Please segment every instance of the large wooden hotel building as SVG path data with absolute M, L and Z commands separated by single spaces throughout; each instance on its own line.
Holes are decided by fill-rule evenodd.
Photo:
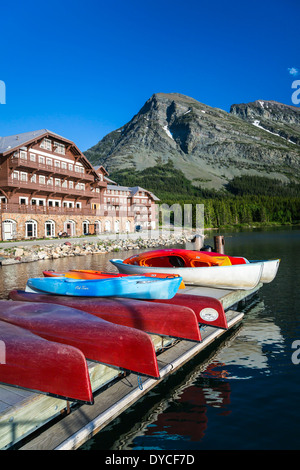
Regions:
M 145 189 L 138 187 L 133 188 L 120 186 L 108 178 L 108 174 L 102 166 L 95 169 L 73 142 L 46 129 L 0 138 L 0 216 L 1 240 L 8 240 L 57 237 L 63 233 L 74 236 L 115 232 L 134 232 L 138 225 L 143 229 L 156 228 L 156 205 L 157 197 Z

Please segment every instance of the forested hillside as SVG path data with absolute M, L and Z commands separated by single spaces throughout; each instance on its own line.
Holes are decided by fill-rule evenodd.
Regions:
M 280 181 L 264 177 L 250 176 L 235 177 L 223 190 L 217 191 L 198 188 L 192 185 L 180 170 L 176 170 L 170 160 L 166 165 L 158 162 L 156 166 L 150 167 L 140 171 L 126 170 L 118 170 L 109 176 L 122 185 L 143 187 L 151 191 L 160 199 L 160 203 L 171 205 L 177 203 L 181 205 L 188 204 L 204 204 L 205 227 L 263 224 L 293 224 L 300 223 L 300 184 L 292 183 L 287 184 Z

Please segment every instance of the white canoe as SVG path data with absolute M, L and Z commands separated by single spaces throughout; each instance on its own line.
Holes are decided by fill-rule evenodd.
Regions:
M 256 287 L 261 280 L 261 278 L 264 266 L 264 262 L 250 263 L 237 265 L 227 266 L 199 267 L 186 267 L 180 268 L 174 267 L 170 268 L 160 267 L 149 267 L 126 264 L 120 259 L 113 259 L 109 261 L 117 268 L 120 273 L 130 274 L 157 273 L 177 274 L 181 277 L 186 285 L 194 285 L 215 288 L 231 289 L 238 290 L 236 289 L 250 290 Z
M 280 259 L 273 259 L 275 260 L 255 261 L 250 261 L 251 265 L 253 263 L 263 263 L 263 269 L 261 277 L 260 282 L 265 283 L 269 283 L 273 281 L 275 277 L 276 277 L 280 262 Z

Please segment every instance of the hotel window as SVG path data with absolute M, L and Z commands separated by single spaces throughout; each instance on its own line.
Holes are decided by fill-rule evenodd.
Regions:
M 32 220 L 30 220 L 25 223 L 26 229 L 26 237 L 36 237 L 37 233 L 37 222 Z
M 53 179 L 51 176 L 47 181 L 47 185 L 49 185 L 53 186 Z
M 55 160 L 54 162 L 54 166 L 57 168 L 60 168 L 60 162 Z
M 32 183 L 36 183 L 36 174 L 33 174 L 31 177 L 31 181 Z
M 62 187 L 64 188 L 68 188 L 68 183 L 66 179 L 64 182 L 63 180 Z
M 31 153 L 30 154 L 30 161 L 35 162 L 36 160 L 36 155 Z
M 55 186 L 60 186 L 61 184 L 61 180 L 56 178 L 55 179 Z
M 60 154 L 65 155 L 65 145 L 57 142 L 54 142 L 55 150 L 54 150 L 55 152 Z
M 73 181 L 69 181 L 69 188 L 74 188 L 74 182 Z
M 75 172 L 80 172 L 80 167 L 76 165 L 73 167 L 75 168 Z
M 13 178 L 14 180 L 18 180 L 19 178 L 19 172 L 18 171 L 14 171 L 13 174 Z
M 44 138 L 40 145 L 41 148 L 49 150 L 52 150 L 52 147 L 51 140 L 50 140 L 46 138 Z
M 45 164 L 45 157 L 41 156 L 39 156 L 39 163 L 44 164 Z
M 25 198 L 21 197 L 19 199 L 19 204 L 22 205 L 27 205 L 28 203 L 28 198 L 24 197 Z
M 30 201 L 31 205 L 32 205 L 37 206 L 35 205 L 43 206 L 45 205 L 45 201 L 44 199 L 40 199 L 35 198 L 31 199 L 31 203 Z
M 26 160 L 27 160 L 27 153 L 24 151 L 20 151 L 20 158 Z
M 69 165 L 69 170 L 72 171 L 73 171 L 73 164 L 69 163 L 68 167 Z
M 51 237 L 55 236 L 55 225 L 54 221 L 50 220 L 49 220 L 45 222 L 45 236 L 47 237 Z
M 21 172 L 20 175 L 20 180 L 24 182 L 27 182 L 27 173 Z
M 67 169 L 67 163 L 63 162 L 61 164 L 61 168 L 63 169 Z
M 51 158 L 47 158 L 46 160 L 46 164 L 49 166 L 52 166 L 52 159 Z
M 43 175 L 39 175 L 39 183 L 41 184 L 45 184 L 46 183 L 45 178 L 45 176 Z

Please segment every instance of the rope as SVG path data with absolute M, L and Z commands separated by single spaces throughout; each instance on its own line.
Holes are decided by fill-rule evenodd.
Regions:
M 142 390 L 143 390 L 142 379 L 139 374 L 137 377 L 139 389 Z

